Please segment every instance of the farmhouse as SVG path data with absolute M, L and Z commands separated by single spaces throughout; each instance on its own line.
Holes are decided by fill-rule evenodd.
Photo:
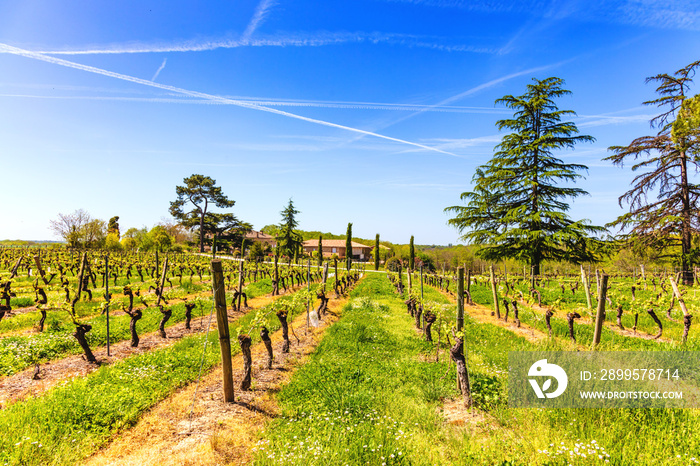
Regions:
M 326 257 L 330 257 L 337 253 L 338 258 L 342 259 L 346 258 L 346 240 L 326 240 L 322 240 L 323 256 Z M 372 247 L 361 244 L 353 241 L 351 242 L 352 248 L 352 258 L 357 260 L 364 261 L 371 259 L 372 255 L 371 256 Z M 317 238 L 312 240 L 307 240 L 303 242 L 304 252 L 308 254 L 318 250 L 318 242 Z
M 268 245 L 272 247 L 276 247 L 276 237 L 272 236 L 259 231 L 252 230 L 245 234 L 247 235 L 245 237 L 246 242 L 260 242 Z

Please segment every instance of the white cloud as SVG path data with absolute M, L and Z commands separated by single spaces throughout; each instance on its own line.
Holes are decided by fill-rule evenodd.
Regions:
M 383 0 L 388 2 L 410 4 L 441 8 L 454 8 L 487 13 L 527 14 L 532 17 L 543 17 L 555 19 L 569 18 L 578 21 L 625 24 L 643 27 L 700 31 L 700 9 L 696 0 L 626 0 L 613 2 L 608 0 L 573 0 L 569 1 L 553 0 L 521 0 L 517 1 L 495 0 Z

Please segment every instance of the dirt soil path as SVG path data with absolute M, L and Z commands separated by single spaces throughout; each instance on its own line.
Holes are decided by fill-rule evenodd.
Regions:
M 263 345 L 259 343 L 252 348 L 253 368 L 253 383 L 251 391 L 244 392 L 239 390 L 243 372 L 243 360 L 240 354 L 233 358 L 235 396 L 235 403 L 223 402 L 222 370 L 219 366 L 203 377 L 199 384 L 193 383 L 180 390 L 154 407 L 150 412 L 146 413 L 134 427 L 124 432 L 106 447 L 87 460 L 85 464 L 92 466 L 111 465 L 201 465 L 246 464 L 252 460 L 251 450 L 266 422 L 281 415 L 273 395 L 289 380 L 296 369 L 302 365 L 320 342 L 327 327 L 338 318 L 347 298 L 331 299 L 328 304 L 329 310 L 318 328 L 312 328 L 305 332 L 306 315 L 298 316 L 291 325 L 298 339 L 290 332 L 291 348 L 288 354 L 281 354 L 282 339 L 280 330 L 271 336 L 275 358 L 272 369 L 268 370 L 266 366 L 267 354 Z M 197 395 L 191 415 L 195 391 Z
M 86 375 L 98 369 L 99 365 L 87 363 L 83 354 L 70 356 L 40 365 L 39 379 L 33 380 L 34 368 L 30 368 L 10 376 L 0 378 L 0 410 L 11 403 L 25 399 L 31 396 L 38 396 L 62 381 Z M 183 337 L 206 330 L 208 315 L 201 317 L 196 317 L 192 319 L 190 330 L 185 329 L 185 323 L 181 322 L 165 328 L 167 337 L 163 339 L 157 331 L 139 335 L 140 340 L 138 348 L 132 348 L 129 340 L 114 343 L 110 345 L 110 356 L 107 356 L 106 347 L 92 348 L 93 353 L 101 365 L 110 364 L 129 357 L 173 344 Z M 262 307 L 284 295 L 275 296 L 263 296 L 247 300 L 250 308 L 245 311 L 238 312 L 228 309 L 229 322 L 233 322 L 250 310 Z M 216 327 L 216 319 L 212 318 L 212 328 Z

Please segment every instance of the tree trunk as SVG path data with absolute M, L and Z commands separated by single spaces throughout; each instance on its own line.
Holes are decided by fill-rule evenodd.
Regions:
M 437 319 L 436 315 L 429 311 L 426 311 L 424 316 L 425 326 L 425 340 L 430 342 L 434 341 L 432 339 L 431 328 L 433 324 Z
M 545 314 L 545 318 L 546 324 L 547 327 L 549 332 L 549 336 L 552 337 L 551 317 L 553 316 L 553 312 L 551 310 L 547 310 Z
M 567 318 L 569 329 L 569 335 L 571 340 L 576 344 L 576 340 L 574 330 L 574 319 L 582 317 L 580 315 L 580 314 L 573 312 L 575 313 L 569 313 L 567 314 Z
M 327 305 L 329 298 L 327 298 L 323 292 L 321 294 L 317 294 L 317 298 L 319 298 L 321 302 L 320 303 L 316 311 L 317 317 L 320 321 L 324 314 L 327 307 Z
M 290 343 L 288 333 L 287 310 L 279 310 L 276 314 L 280 322 L 282 329 L 283 340 L 282 353 L 289 353 Z
M 260 332 L 260 336 L 266 348 L 268 355 L 267 368 L 270 369 L 272 368 L 273 358 L 274 360 L 273 350 L 271 340 L 269 336 L 269 332 L 266 327 L 262 327 Z
M 47 317 L 47 313 L 46 310 L 42 309 L 40 310 L 41 316 L 41 317 L 38 323 L 38 328 L 39 332 L 43 332 L 44 328 L 44 324 Z
M 244 374 L 243 378 L 241 382 L 241 390 L 246 391 L 250 390 L 252 377 L 252 367 L 251 344 L 252 343 L 251 338 L 247 335 L 243 334 L 238 336 L 239 344 L 241 348 L 244 361 Z
M 684 329 L 682 338 L 682 342 L 686 344 L 687 338 L 691 324 L 692 319 L 693 315 L 688 314 L 684 316 Z
M 186 303 L 185 306 L 185 311 L 186 309 L 185 315 L 186 319 L 185 326 L 186 329 L 191 329 L 191 325 L 192 311 L 195 307 L 195 303 Z
M 77 340 L 79 344 L 83 350 L 87 361 L 91 363 L 96 363 L 97 361 L 90 348 L 86 339 L 86 334 L 93 328 L 88 324 L 77 324 L 73 335 Z
M 142 319 L 142 311 L 137 309 L 137 310 L 127 313 L 131 316 L 130 323 L 131 342 L 130 346 L 136 348 L 134 347 L 138 347 L 139 341 L 139 337 L 137 333 L 136 325 L 138 320 Z
M 455 362 L 460 389 L 462 394 L 465 406 L 470 408 L 473 404 L 473 400 L 471 394 L 470 383 L 466 365 L 466 361 L 463 348 L 463 338 L 457 338 L 455 335 L 455 344 L 451 347 L 450 352 L 451 359 Z
M 661 322 L 655 313 L 653 309 L 650 309 L 646 311 L 658 326 L 659 330 L 657 335 L 653 339 L 657 339 L 661 337 L 663 331 L 663 327 Z
M 161 312 L 163 316 L 159 324 L 159 328 L 160 336 L 163 338 L 167 338 L 167 336 L 165 330 L 165 325 L 166 323 L 170 318 L 172 314 L 172 309 L 168 308 L 169 309 L 163 309 L 163 307 L 159 305 L 160 312 Z
M 617 323 L 618 327 L 622 330 L 624 330 L 624 328 L 621 319 L 623 313 L 623 309 L 622 306 L 618 306 L 617 309 Z

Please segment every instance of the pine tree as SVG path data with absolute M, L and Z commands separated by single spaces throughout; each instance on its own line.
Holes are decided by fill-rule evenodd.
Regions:
M 172 216 L 179 220 L 182 225 L 188 227 L 199 227 L 200 252 L 204 251 L 205 237 L 207 233 L 216 234 L 209 227 L 221 218 L 211 214 L 208 210 L 211 204 L 221 208 L 232 208 L 236 201 L 229 200 L 222 192 L 221 187 L 215 186 L 216 181 L 209 177 L 198 174 L 194 174 L 183 180 L 186 186 L 176 186 L 177 199 L 170 203 L 169 211 Z M 239 221 L 231 214 L 219 214 L 227 216 L 231 228 L 237 229 Z M 182 208 L 189 203 L 193 206 L 192 211 L 186 212 Z
M 635 139 L 627 146 L 613 146 L 609 148 L 614 154 L 604 159 L 622 167 L 625 162 L 633 161 L 632 171 L 645 171 L 634 178 L 631 189 L 619 198 L 620 205 L 629 204 L 629 212 L 610 223 L 626 233 L 621 237 L 634 245 L 661 251 L 680 247 L 680 254 L 670 254 L 680 259 L 683 283 L 690 286 L 693 282 L 692 264 L 698 260 L 698 251 L 692 249 L 692 235 L 700 230 L 697 214 L 700 185 L 690 182 L 688 175 L 689 166 L 700 170 L 700 164 L 696 156 L 700 150 L 699 128 L 700 122 L 696 115 L 696 98 L 689 98 L 688 93 L 696 70 L 700 65 L 699 60 L 671 74 L 661 74 L 648 78 L 646 82 L 659 82 L 656 92 L 661 96 L 643 104 L 669 108 L 651 121 L 651 126 L 660 129 L 655 136 L 645 136 Z
M 285 255 L 296 260 L 297 255 L 302 246 L 303 240 L 300 234 L 295 231 L 298 224 L 296 217 L 300 212 L 294 208 L 292 199 L 290 197 L 287 207 L 281 212 L 282 218 L 280 225 L 280 235 L 276 237 L 278 250 L 280 255 Z
M 539 275 L 541 261 L 546 260 L 586 261 L 595 259 L 586 235 L 604 230 L 599 227 L 590 226 L 586 220 L 572 221 L 567 214 L 569 206 L 564 200 L 587 194 L 583 189 L 561 185 L 571 183 L 582 177 L 578 172 L 588 170 L 585 165 L 566 163 L 552 155 L 554 151 L 574 147 L 576 143 L 595 141 L 592 136 L 580 135 L 575 123 L 561 121 L 563 117 L 576 114 L 570 110 L 559 110 L 554 99 L 571 93 L 562 88 L 563 80 L 554 76 L 543 80 L 533 79 L 533 83 L 527 85 L 527 92 L 520 96 L 507 95 L 495 101 L 515 110 L 513 118 L 497 121 L 499 130 L 507 129 L 513 131 L 503 137 L 492 159 L 478 168 L 473 178 L 474 191 L 462 193 L 461 199 L 467 201 L 467 206 L 452 206 L 444 210 L 458 214 L 447 222 L 463 233 L 462 239 L 482 246 L 478 254 L 489 261 L 513 258 L 529 263 L 535 275 Z
M 410 239 L 409 248 L 409 270 L 414 270 L 415 260 L 414 238 L 413 234 Z

